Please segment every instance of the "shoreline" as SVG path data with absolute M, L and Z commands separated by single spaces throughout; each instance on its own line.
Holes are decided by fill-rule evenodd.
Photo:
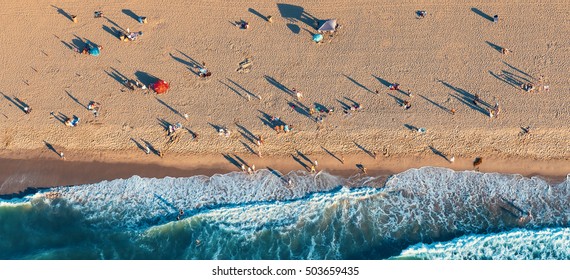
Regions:
M 386 157 L 379 155 L 376 159 L 366 154 L 346 155 L 344 165 L 335 157 L 328 154 L 297 155 L 285 156 L 271 156 L 260 158 L 252 155 L 230 154 L 224 155 L 208 154 L 202 155 L 170 154 L 162 158 L 152 154 L 148 155 L 129 152 L 104 152 L 92 153 L 81 151 L 81 157 L 74 156 L 61 161 L 55 154 L 46 154 L 45 150 L 14 153 L 0 153 L 0 196 L 12 197 L 24 194 L 44 188 L 96 183 L 107 180 L 126 179 L 135 175 L 150 178 L 179 177 L 189 177 L 199 175 L 209 176 L 240 171 L 240 167 L 236 163 L 241 159 L 249 165 L 255 165 L 257 169 L 272 169 L 285 174 L 298 169 L 308 171 L 309 161 L 318 160 L 317 170 L 323 170 L 334 175 L 348 177 L 362 173 L 356 165 L 361 164 L 366 167 L 368 176 L 390 176 L 410 169 L 430 166 L 448 168 L 456 171 L 473 170 L 472 158 L 457 158 L 453 164 L 438 156 L 416 156 L 404 157 L 394 156 Z M 487 173 L 518 174 L 527 177 L 539 176 L 552 184 L 563 182 L 570 173 L 570 161 L 563 159 L 545 160 L 483 157 L 483 162 L 479 167 L 480 172 Z M 75 154 L 72 150 L 67 154 Z

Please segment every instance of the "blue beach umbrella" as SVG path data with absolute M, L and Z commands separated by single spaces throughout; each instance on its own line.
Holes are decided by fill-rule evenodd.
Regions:
M 317 43 L 321 41 L 323 39 L 323 35 L 321 34 L 317 34 L 313 35 L 313 41 Z

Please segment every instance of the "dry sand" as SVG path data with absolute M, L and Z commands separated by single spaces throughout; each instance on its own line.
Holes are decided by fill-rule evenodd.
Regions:
M 570 156 L 569 61 L 570 45 L 564 35 L 569 31 L 570 3 L 565 1 L 396 1 L 288 1 L 286 5 L 276 1 L 98 1 L 92 4 L 81 1 L 23 1 L 2 1 L 0 23 L 1 76 L 0 99 L 0 155 L 4 160 L 3 166 L 17 166 L 7 159 L 23 159 L 32 167 L 33 159 L 58 160 L 58 155 L 47 148 L 46 143 L 65 153 L 68 162 L 86 162 L 155 164 L 202 173 L 205 167 L 221 171 L 238 170 L 222 154 L 237 155 L 254 161 L 257 148 L 248 134 L 264 136 L 263 160 L 284 170 L 302 168 L 291 156 L 299 151 L 323 162 L 323 168 L 356 172 L 355 163 L 363 163 L 371 170 L 397 171 L 424 165 L 450 166 L 456 169 L 470 169 L 474 157 L 483 157 L 482 171 L 494 171 L 562 177 L 570 172 Z M 317 103 L 335 109 L 320 129 L 312 118 L 291 109 L 288 103 L 296 100 L 285 89 L 297 88 L 304 93 L 303 106 L 314 107 Z M 155 76 L 169 82 L 172 89 L 165 95 L 126 90 L 120 81 L 122 76 L 149 84 Z M 323 44 L 312 43 L 313 19 L 337 18 L 342 27 L 332 39 L 326 36 Z M 163 122 L 180 124 L 200 136 L 194 141 L 189 131 L 183 129 L 178 142 L 168 146 Z M 499 117 L 492 119 L 469 102 L 475 93 L 491 106 L 498 102 L 502 108 Z M 542 75 L 546 77 L 550 92 L 528 93 L 518 89 L 518 83 L 536 80 Z M 265 115 L 276 116 L 295 127 L 292 133 L 278 135 L 266 124 Z M 87 39 L 104 47 L 99 57 L 79 54 L 71 50 Z M 136 42 L 120 42 L 117 30 L 128 29 L 145 33 Z M 89 178 L 84 182 L 133 174 L 182 176 L 180 172 L 150 174 L 131 168 L 130 172 Z M 146 141 L 166 153 L 164 159 L 144 153 L 135 143 Z M 193 65 L 204 61 L 214 75 L 205 80 L 195 75 Z M 51 114 L 81 117 L 79 127 L 67 127 Z M 351 105 L 354 100 L 364 108 L 348 119 L 342 112 L 343 104 Z M 102 103 L 101 115 L 96 118 L 85 108 L 91 100 Z M 239 63 L 250 57 L 254 63 L 248 73 L 238 72 Z M 13 101 L 16 97 L 33 108 L 32 114 L 25 114 Z M 345 155 L 352 162 L 343 165 L 326 153 L 325 149 L 336 155 Z M 1 193 L 15 191 L 14 183 L 4 177 Z M 217 135 L 217 126 L 226 126 L 232 133 L 229 138 Z M 250 23 L 250 30 L 241 30 L 232 24 L 242 19 Z M 385 84 L 398 82 L 405 92 L 390 91 Z M 453 165 L 436 155 L 437 151 L 458 159 Z M 404 111 L 397 100 L 410 100 L 413 108 Z M 415 10 L 428 11 L 426 19 L 416 19 Z M 495 45 L 514 51 L 508 55 L 502 55 Z M 136 16 L 147 16 L 148 24 L 138 24 Z M 77 183 L 79 180 L 48 181 L 57 184 Z M 424 135 L 408 128 L 421 127 L 428 129 Z M 104 18 L 93 18 L 93 11 L 104 11 Z M 495 24 L 486 17 L 500 15 L 500 22 Z M 531 125 L 531 134 L 521 134 L 521 128 Z M 378 152 L 378 160 L 373 160 L 365 151 Z M 61 167 L 58 172 L 65 179 L 68 169 Z M 77 24 L 70 20 L 71 14 L 79 16 Z M 272 16 L 273 23 L 266 22 L 267 14 Z M 413 93 L 412 99 L 405 94 L 408 89 Z M 29 186 L 50 184 L 37 182 Z

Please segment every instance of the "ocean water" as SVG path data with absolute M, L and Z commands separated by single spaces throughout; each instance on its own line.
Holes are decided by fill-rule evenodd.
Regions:
M 22 197 L 5 197 L 0 199 L 0 259 L 268 259 L 314 259 L 318 260 L 341 259 L 570 259 L 570 184 L 568 178 L 563 183 L 553 184 L 536 177 L 467 171 L 458 172 L 443 168 L 426 167 L 410 170 L 388 177 L 362 177 L 342 178 L 323 172 L 313 175 L 301 171 L 283 175 L 264 169 L 251 176 L 240 172 L 217 175 L 159 179 L 134 177 L 85 185 L 47 189 Z

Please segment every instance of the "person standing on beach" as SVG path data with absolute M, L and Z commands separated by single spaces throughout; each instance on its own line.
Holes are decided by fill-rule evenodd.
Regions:
M 314 163 L 315 167 L 318 167 L 318 162 L 315 158 Z
M 61 153 L 59 154 L 61 159 L 64 160 L 66 159 L 63 152 L 59 152 Z
M 293 94 L 294 92 L 298 101 L 301 101 L 303 97 L 303 95 L 301 91 L 296 90 L 296 88 L 293 88 L 292 90 Z
M 244 173 L 246 172 L 246 168 L 245 164 L 243 164 L 242 163 L 241 168 Z
M 497 119 L 501 110 L 498 101 L 495 105 L 494 110 L 495 116 Z

